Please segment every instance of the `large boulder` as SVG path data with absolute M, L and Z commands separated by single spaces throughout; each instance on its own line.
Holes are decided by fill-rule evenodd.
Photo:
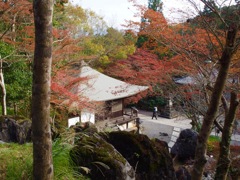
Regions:
M 176 179 L 171 156 L 170 156 L 166 142 L 157 139 L 151 140 L 145 135 L 139 135 L 127 132 L 121 131 L 116 132 L 111 132 L 107 137 L 107 141 L 113 145 L 123 156 L 130 164 L 135 169 L 136 175 L 136 180 L 162 180 L 166 179 L 167 180 L 171 179 L 172 180 Z
M 115 180 L 129 180 L 133 179 L 140 180 L 167 180 L 169 179 L 174 180 L 176 179 L 172 160 L 168 150 L 168 147 L 166 143 L 157 139 L 151 140 L 146 135 L 139 135 L 123 131 L 112 132 L 108 133 L 90 133 L 95 128 L 91 128 L 90 132 L 86 128 L 83 132 L 77 133 L 75 140 L 75 145 L 70 154 L 75 166 L 80 167 L 86 167 L 90 170 L 90 174 L 85 172 L 86 168 L 80 168 L 80 172 L 86 175 L 91 179 Z M 87 134 L 84 133 L 86 130 Z
M 79 171 L 87 176 L 93 180 L 97 179 L 100 180 L 135 180 L 135 175 L 134 170 L 128 162 L 112 145 L 108 143 L 101 137 L 97 133 L 89 135 L 81 133 L 78 133 L 76 140 L 76 146 L 72 149 L 70 154 L 74 164 L 74 166 L 81 167 L 86 167 L 84 168 L 80 168 Z M 90 171 L 90 174 L 83 170 L 85 169 L 85 171 L 87 167 Z
M 84 123 L 78 123 L 75 125 L 71 126 L 71 130 L 72 128 L 75 132 L 76 133 L 84 132 L 84 134 L 91 135 L 92 135 L 98 132 L 98 131 L 97 127 L 92 123 L 90 122 L 86 122 Z
M 190 129 L 186 129 L 182 131 L 181 132 L 176 142 L 172 148 L 171 149 L 171 153 L 173 157 L 177 158 L 180 162 L 185 163 L 186 161 L 194 159 L 196 146 L 197 145 L 197 141 L 198 133 L 195 131 Z
M 17 121 L 11 118 L 7 117 L 2 117 L 0 121 L 0 140 L 4 142 L 13 142 L 21 144 L 31 141 L 31 122 L 28 120 L 21 120 Z

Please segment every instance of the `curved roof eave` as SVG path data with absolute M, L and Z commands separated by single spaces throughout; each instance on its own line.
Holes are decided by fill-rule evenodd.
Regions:
M 89 79 L 87 84 L 80 84 L 78 87 L 78 91 L 77 93 L 82 95 L 86 97 L 91 101 L 106 101 L 119 99 L 129 97 L 137 94 L 148 89 L 148 86 L 140 86 L 127 83 L 113 78 L 105 75 L 97 71 L 86 65 L 81 66 L 81 73 L 80 71 L 79 77 L 88 77 Z

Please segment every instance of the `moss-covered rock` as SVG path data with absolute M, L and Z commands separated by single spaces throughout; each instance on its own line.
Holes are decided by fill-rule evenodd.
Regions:
M 9 116 L 3 116 L 1 117 L 0 118 L 0 140 L 6 142 L 14 142 L 22 144 L 26 142 L 32 141 L 31 140 L 31 121 L 27 119 L 15 118 L 18 120 L 13 119 Z
M 71 156 L 76 166 L 83 166 L 89 168 L 91 172 L 88 176 L 92 179 L 117 180 L 115 179 L 124 180 L 131 179 L 144 180 L 172 180 L 176 179 L 172 159 L 169 153 L 168 147 L 166 143 L 157 139 L 150 140 L 146 135 L 139 135 L 123 131 L 119 131 L 107 133 L 98 133 L 92 134 L 87 131 L 88 133 L 78 134 L 76 147 L 74 147 L 71 153 Z
M 71 157 L 74 163 L 77 167 L 86 167 L 90 169 L 90 173 L 86 174 L 92 179 L 114 180 L 127 180 L 135 179 L 135 177 L 133 169 L 123 156 L 110 144 L 105 141 L 105 140 L 95 133 L 91 135 L 79 135 L 79 137 L 76 146 L 72 149 L 71 153 Z M 81 173 L 84 173 L 84 171 L 81 171 L 81 168 L 80 169 Z
M 127 132 L 111 132 L 106 140 L 110 143 L 117 149 L 136 171 L 136 179 L 143 180 L 157 180 L 170 179 L 172 180 L 176 179 L 175 176 L 172 159 L 169 153 L 167 143 L 157 139 L 151 140 L 145 135 L 138 135 Z

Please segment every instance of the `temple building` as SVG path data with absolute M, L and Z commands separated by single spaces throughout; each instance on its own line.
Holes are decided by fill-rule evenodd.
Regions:
M 99 123 L 103 122 L 114 125 L 119 126 L 123 126 L 123 130 L 124 129 L 128 128 L 130 122 L 136 121 L 137 113 L 137 109 L 132 108 L 130 112 L 126 112 L 124 109 L 124 99 L 135 95 L 148 89 L 148 86 L 142 86 L 130 84 L 113 78 L 101 73 L 87 65 L 84 62 L 81 66 L 79 75 L 78 76 L 83 78 L 85 77 L 89 78 L 87 83 L 82 83 L 74 89 L 74 93 L 83 96 L 87 97 L 92 104 L 97 104 L 97 109 L 90 108 L 86 108 L 82 109 L 80 114 L 76 117 L 70 118 L 68 122 L 68 127 L 78 122 L 84 122 Z

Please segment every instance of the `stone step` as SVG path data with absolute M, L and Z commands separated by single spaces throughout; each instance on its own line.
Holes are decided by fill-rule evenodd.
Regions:
M 180 132 L 181 130 L 182 129 L 178 127 L 174 127 L 173 130 L 173 131 Z
M 168 147 L 171 149 L 175 143 L 175 142 L 170 141 L 168 144 Z
M 173 131 L 172 134 L 172 136 L 177 137 L 179 136 L 180 132 Z
M 168 142 L 169 152 L 177 140 L 177 138 L 178 138 L 181 131 L 181 128 L 175 127 L 174 126 L 173 131 L 171 137 L 171 139 L 169 143 Z
M 175 143 L 177 139 L 177 137 L 173 136 L 171 136 L 171 141 Z

